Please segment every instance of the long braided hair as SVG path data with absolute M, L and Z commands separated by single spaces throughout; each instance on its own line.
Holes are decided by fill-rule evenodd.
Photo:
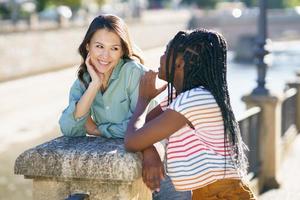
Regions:
M 224 123 L 224 148 L 228 148 L 225 144 L 227 139 L 231 143 L 232 149 L 230 149 L 233 160 L 241 176 L 244 177 L 247 171 L 248 163 L 244 151 L 247 147 L 242 140 L 238 124 L 233 113 L 230 101 L 227 83 L 227 51 L 226 42 L 223 36 L 216 32 L 204 29 L 197 29 L 189 32 L 180 31 L 171 41 L 167 50 L 166 69 L 166 75 L 168 83 L 168 103 L 170 104 L 173 99 L 173 88 L 175 65 L 176 57 L 180 54 L 182 54 L 184 61 L 184 76 L 182 92 L 201 86 L 211 92 L 220 108 Z M 170 71 L 169 73 L 168 67 L 170 65 Z M 225 162 L 225 169 L 226 167 L 226 160 Z

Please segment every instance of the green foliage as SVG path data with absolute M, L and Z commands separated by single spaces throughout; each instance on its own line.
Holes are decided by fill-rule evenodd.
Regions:
M 214 8 L 218 2 L 221 2 L 221 0 L 182 0 L 182 3 L 191 4 L 196 4 L 198 7 L 203 8 Z
M 284 5 L 286 6 L 284 7 L 291 7 L 300 6 L 300 0 L 286 0 Z
M 289 7 L 300 6 L 300 0 L 264 0 L 267 2 L 268 8 L 285 8 Z M 258 6 L 260 0 L 241 0 L 241 2 L 246 3 L 244 4 L 248 7 Z
M 96 2 L 99 6 L 103 5 L 106 1 L 107 0 L 96 0 Z
M 286 8 L 291 7 L 300 6 L 300 0 L 274 0 L 270 1 L 270 0 L 268 2 L 268 8 Z
M 287 1 L 285 0 L 274 0 L 266 2 L 268 3 L 268 8 L 284 8 L 285 6 L 284 5 L 284 1 Z
M 10 12 L 8 8 L 3 5 L 0 4 L 0 19 L 8 19 L 10 16 Z
M 149 7 L 152 8 L 160 8 L 164 7 L 165 4 L 171 1 L 172 0 L 148 0 L 149 4 Z
M 241 2 L 245 3 L 246 6 L 249 7 L 257 6 L 258 5 L 258 1 L 260 0 L 241 0 Z
M 74 9 L 79 8 L 81 4 L 81 0 L 38 0 L 37 7 L 38 11 L 44 10 L 46 8 L 50 6 L 54 6 L 65 5 L 70 7 Z M 100 0 L 96 0 L 98 1 Z
M 41 11 L 45 9 L 47 5 L 47 2 L 49 2 L 49 0 L 38 0 L 37 3 L 37 11 Z

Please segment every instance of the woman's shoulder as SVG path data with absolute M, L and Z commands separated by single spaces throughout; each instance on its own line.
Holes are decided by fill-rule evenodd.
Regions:
M 211 92 L 205 88 L 201 86 L 197 87 L 196 87 L 186 91 L 179 94 L 178 97 L 183 97 L 188 98 L 199 97 L 204 95 L 205 96 L 212 96 Z
M 201 86 L 199 87 L 193 88 L 184 92 L 180 93 L 176 98 L 175 100 L 176 102 L 180 102 L 180 104 L 186 103 L 190 103 L 211 101 L 215 101 L 213 96 L 210 91 Z

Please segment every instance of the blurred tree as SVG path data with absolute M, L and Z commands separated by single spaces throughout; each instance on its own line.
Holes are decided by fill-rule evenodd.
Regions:
M 285 8 L 289 7 L 300 6 L 300 0 L 266 0 L 268 5 L 268 8 Z M 242 2 L 248 7 L 258 6 L 258 4 L 259 0 L 239 0 Z
M 37 6 L 37 10 L 39 11 L 43 10 L 47 7 L 50 6 L 54 6 L 65 5 L 71 7 L 73 9 L 79 8 L 81 4 L 81 0 L 38 0 Z M 98 0 L 96 1 L 100 1 L 102 0 Z
M 191 4 L 195 4 L 199 7 L 204 8 L 214 8 L 218 2 L 220 2 L 223 0 L 182 0 L 182 3 Z
M 297 6 L 300 6 L 300 0 L 274 0 L 270 1 L 270 0 L 268 2 L 268 8 L 285 8 Z
M 268 1 L 268 8 L 284 8 L 285 6 L 284 5 L 284 1 L 287 1 L 285 0 L 271 0 L 273 1 Z
M 283 2 L 285 2 L 284 6 L 285 4 L 285 7 L 291 7 L 300 6 L 300 0 L 288 0 Z
M 0 19 L 8 19 L 10 16 L 10 10 L 9 10 L 7 5 L 5 4 L 0 4 Z
M 172 0 L 148 0 L 149 4 L 149 8 L 163 8 L 164 4 L 171 1 Z
M 100 6 L 105 5 L 103 4 L 107 1 L 105 0 L 96 0 L 96 3 Z
M 245 3 L 246 6 L 249 7 L 257 6 L 258 4 L 258 0 L 241 0 L 241 2 Z
M 45 9 L 47 5 L 47 2 L 49 2 L 49 0 L 38 0 L 37 3 L 37 11 L 41 11 Z

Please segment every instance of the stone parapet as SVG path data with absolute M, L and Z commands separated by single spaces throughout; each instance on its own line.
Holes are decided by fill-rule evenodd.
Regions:
M 272 95 L 248 95 L 241 98 L 246 104 L 248 109 L 255 106 L 259 106 L 262 110 L 262 118 L 261 127 L 259 138 L 259 145 L 260 149 L 259 153 L 262 162 L 259 174 L 259 191 L 266 190 L 272 188 L 278 188 L 280 184 L 278 180 L 278 171 L 280 162 L 280 158 L 281 146 L 280 147 L 281 135 L 281 101 L 279 97 Z
M 52 200 L 65 199 L 70 195 L 76 193 L 81 193 L 88 194 L 90 200 L 114 200 L 112 199 L 144 200 L 151 199 L 151 193 L 142 181 L 141 174 L 141 156 L 137 153 L 129 153 L 125 151 L 122 139 L 107 139 L 100 137 L 78 137 L 74 138 L 60 137 L 28 150 L 21 154 L 17 159 L 15 163 L 15 174 L 20 174 L 25 176 L 25 178 L 33 179 L 33 196 L 34 200 Z

